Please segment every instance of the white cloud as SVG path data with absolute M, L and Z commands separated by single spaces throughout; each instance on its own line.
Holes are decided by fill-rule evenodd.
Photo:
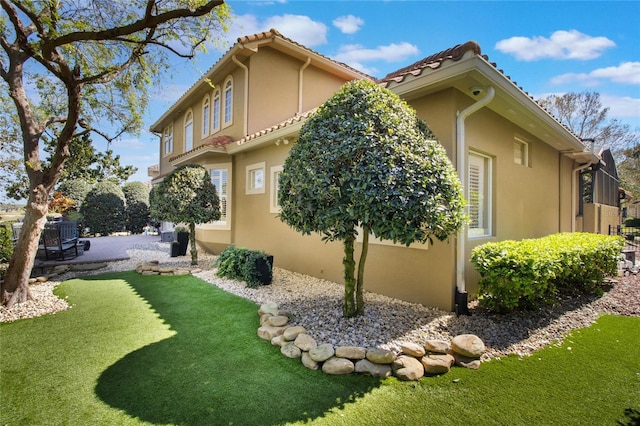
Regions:
M 332 58 L 355 67 L 355 64 L 365 62 L 376 61 L 395 62 L 402 61 L 411 56 L 419 53 L 419 49 L 414 45 L 406 42 L 398 43 L 394 43 L 384 46 L 379 46 L 373 49 L 364 47 L 360 45 L 345 45 L 341 47 L 339 53 Z
M 601 98 L 602 105 L 610 108 L 609 116 L 615 118 L 633 118 L 640 119 L 640 98 L 635 98 L 623 96 L 615 96 L 603 94 L 602 93 Z
M 342 33 L 347 34 L 353 34 L 360 30 L 361 26 L 364 25 L 364 20 L 358 17 L 351 15 L 341 16 L 332 21 L 333 25 L 337 27 Z
M 568 31 L 556 31 L 548 38 L 540 36 L 536 36 L 532 38 L 524 37 L 512 37 L 498 42 L 495 46 L 496 49 L 507 54 L 511 54 L 520 60 L 531 61 L 544 58 L 561 59 L 575 59 L 584 60 L 593 59 L 599 57 L 605 49 L 615 47 L 615 43 L 611 40 L 605 37 L 593 37 L 582 33 L 576 30 Z
M 307 16 L 301 15 L 294 15 L 287 14 L 280 16 L 274 16 L 267 19 L 264 23 L 263 28 L 268 29 L 273 28 L 279 31 L 282 35 L 291 39 L 307 47 L 310 47 L 325 44 L 327 43 L 326 35 L 328 30 L 327 26 L 320 22 L 314 21 Z
M 604 80 L 608 80 L 616 83 L 627 84 L 640 85 L 640 62 L 625 62 L 617 66 L 600 68 L 587 73 L 568 73 L 557 76 L 551 79 L 551 84 L 565 84 L 575 82 L 579 82 L 586 86 L 595 86 L 600 84 Z

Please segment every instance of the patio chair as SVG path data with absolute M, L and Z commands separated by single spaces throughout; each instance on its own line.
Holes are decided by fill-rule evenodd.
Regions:
M 78 256 L 78 247 L 77 249 L 78 239 L 77 237 L 70 237 L 66 226 L 59 226 L 63 224 L 52 224 L 50 225 L 46 225 L 43 231 L 43 241 L 45 257 L 45 260 L 49 260 L 53 258 L 59 258 L 63 260 L 74 258 Z

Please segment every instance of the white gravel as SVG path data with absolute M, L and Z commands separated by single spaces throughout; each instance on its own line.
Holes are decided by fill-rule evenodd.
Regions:
M 281 309 L 290 313 L 292 325 L 301 325 L 320 343 L 369 347 L 377 346 L 399 351 L 399 342 L 409 341 L 421 344 L 428 339 L 450 339 L 458 334 L 473 333 L 483 339 L 487 348 L 484 360 L 511 354 L 525 356 L 542 347 L 560 342 L 572 329 L 588 327 L 603 313 L 633 316 L 640 316 L 640 276 L 618 277 L 609 282 L 610 286 L 603 297 L 585 296 L 564 299 L 559 304 L 536 311 L 503 315 L 487 314 L 471 303 L 472 316 L 457 316 L 451 313 L 370 293 L 365 294 L 365 316 L 348 319 L 342 317 L 343 286 L 335 283 L 274 267 L 273 284 L 255 289 L 246 288 L 246 284 L 216 277 L 212 264 L 215 256 L 199 251 L 199 267 L 203 271 L 193 274 L 227 291 L 260 304 L 270 301 L 276 302 Z M 106 272 L 132 270 L 139 261 L 158 260 L 162 265 L 188 266 L 191 257 L 170 258 L 168 244 L 159 242 L 135 247 L 127 251 L 130 260 L 109 263 L 106 267 L 95 271 L 74 271 L 52 278 L 48 283 L 31 285 L 36 300 L 17 305 L 9 309 L 0 306 L 0 323 L 49 314 L 67 309 L 67 303 L 52 294 L 53 288 L 60 282 L 73 277 Z

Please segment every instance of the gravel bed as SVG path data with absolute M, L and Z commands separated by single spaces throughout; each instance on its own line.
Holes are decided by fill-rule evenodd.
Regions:
M 499 315 L 485 313 L 473 302 L 470 307 L 471 316 L 457 316 L 452 313 L 371 293 L 365 293 L 365 315 L 357 318 L 342 318 L 343 287 L 335 283 L 274 267 L 273 284 L 255 289 L 247 288 L 244 283 L 218 278 L 211 265 L 216 256 L 199 251 L 199 267 L 203 271 L 193 274 L 224 290 L 260 304 L 271 301 L 291 315 L 290 324 L 304 326 L 309 334 L 320 343 L 330 343 L 336 346 L 347 345 L 370 347 L 378 346 L 398 351 L 400 343 L 408 341 L 423 344 L 426 339 L 449 339 L 459 334 L 472 333 L 483 339 L 487 348 L 484 360 L 511 354 L 525 356 L 545 346 L 561 342 L 565 335 L 573 329 L 588 327 L 603 313 L 633 316 L 640 316 L 640 275 L 610 279 L 603 297 L 587 296 L 565 298 L 553 307 L 546 307 L 537 311 Z M 56 277 L 44 284 L 35 284 L 31 287 L 36 300 L 14 306 L 10 310 L 0 306 L 0 323 L 48 314 L 68 309 L 67 303 L 52 294 L 53 288 L 60 282 L 73 277 L 106 272 L 132 270 L 139 261 L 158 260 L 164 266 L 188 266 L 191 258 L 170 258 L 168 244 L 159 242 L 135 247 L 127 251 L 131 260 L 108 263 L 106 267 L 93 271 L 72 271 Z

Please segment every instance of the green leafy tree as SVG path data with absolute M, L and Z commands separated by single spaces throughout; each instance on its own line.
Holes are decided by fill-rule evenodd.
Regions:
M 177 223 L 185 223 L 189 225 L 191 253 L 191 265 L 197 265 L 197 251 L 195 241 L 195 225 L 217 220 L 221 218 L 220 202 L 216 189 L 212 182 L 208 171 L 200 165 L 184 165 L 175 169 L 160 182 L 151 192 L 150 200 L 151 204 L 151 214 L 155 219 Z
M 619 120 L 609 118 L 610 108 L 603 106 L 598 92 L 588 91 L 579 93 L 571 92 L 561 95 L 551 95 L 538 101 L 541 105 L 559 119 L 561 123 L 565 125 L 588 145 L 593 145 L 610 149 L 616 161 L 619 176 L 623 186 L 637 194 L 640 187 L 638 176 L 640 172 L 638 161 L 633 155 L 634 151 L 640 144 L 640 131 L 631 129 L 629 125 L 623 123 Z
M 87 195 L 90 191 L 93 186 L 86 181 L 82 179 L 70 179 L 63 182 L 58 186 L 58 190 L 65 196 L 73 200 L 74 204 L 74 209 L 79 211 L 82 206 Z
M 324 103 L 302 127 L 298 141 L 286 159 L 280 179 L 280 220 L 303 234 L 320 233 L 326 241 L 340 240 L 344 243 L 345 293 L 343 311 L 345 318 L 360 315 L 364 312 L 364 270 L 370 234 L 408 246 L 414 242 L 433 242 L 433 237 L 443 241 L 459 230 L 465 221 L 463 192 L 455 170 L 442 147 L 423 121 L 419 120 L 414 111 L 396 95 L 372 82 L 364 80 L 346 83 L 341 90 Z M 353 247 L 360 227 L 363 241 L 356 277 Z
M 21 159 L 29 182 L 24 223 L 16 248 L 0 290 L 3 304 L 10 305 L 32 299 L 28 282 L 37 251 L 39 236 L 46 220 L 49 198 L 62 174 L 75 140 L 91 132 L 107 136 L 109 141 L 125 132 L 136 133 L 140 128 L 148 100 L 148 93 L 155 77 L 169 66 L 168 54 L 190 58 L 219 32 L 225 30 L 230 11 L 221 0 L 129 0 L 124 8 L 122 2 L 102 0 L 79 2 L 69 0 L 47 1 L 0 0 L 0 76 L 4 84 L 2 88 L 12 100 L 14 116 L 18 117 L 21 133 Z M 42 162 L 41 157 L 43 135 L 55 138 L 55 146 L 50 162 Z M 113 135 L 108 135 L 104 128 L 115 129 Z
M 126 201 L 125 216 L 127 230 L 134 234 L 138 234 L 142 233 L 144 228 L 149 222 L 150 217 L 149 196 L 150 189 L 147 184 L 140 182 L 129 182 L 124 184 L 123 189 Z
M 125 208 L 126 202 L 124 194 L 121 188 L 113 182 L 109 181 L 104 181 L 96 184 L 93 188 L 87 195 L 80 211 L 83 217 L 84 225 L 89 227 L 91 234 L 109 235 L 111 233 L 123 231 L 125 228 Z

